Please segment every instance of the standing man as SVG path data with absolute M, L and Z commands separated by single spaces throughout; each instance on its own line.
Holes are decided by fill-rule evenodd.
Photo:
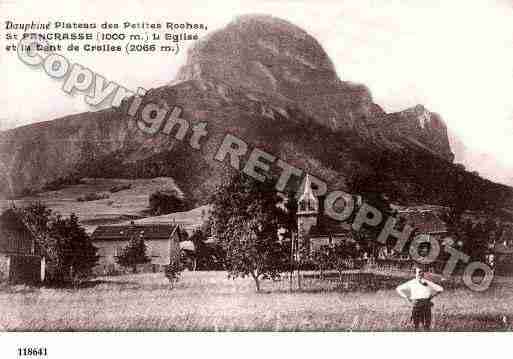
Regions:
M 397 287 L 396 290 L 401 297 L 405 298 L 408 302 L 412 304 L 412 320 L 414 324 L 415 330 L 418 330 L 420 324 L 422 323 L 424 330 L 430 331 L 431 321 L 431 308 L 433 305 L 431 299 L 443 291 L 442 287 L 424 278 L 424 272 L 421 268 L 416 268 L 416 274 L 415 278 Z

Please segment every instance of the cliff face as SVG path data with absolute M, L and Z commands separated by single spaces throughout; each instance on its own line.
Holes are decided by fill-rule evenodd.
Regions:
M 182 117 L 192 124 L 207 121 L 209 136 L 200 152 L 187 145 L 189 138 L 179 141 L 172 136 L 161 134 L 151 137 L 136 129 L 135 119 L 127 115 L 129 99 L 118 108 L 70 116 L 52 121 L 31 125 L 0 133 L 0 160 L 3 165 L 0 187 L 4 195 L 19 195 L 28 190 L 39 190 L 56 181 L 68 181 L 82 177 L 139 177 L 172 176 L 194 204 L 205 203 L 216 184 L 231 174 L 226 165 L 212 159 L 226 132 L 235 134 L 253 146 L 264 149 L 285 161 L 324 179 L 334 188 L 347 189 L 348 179 L 358 173 L 373 174 L 394 185 L 390 192 L 400 192 L 398 197 L 409 198 L 404 188 L 429 187 L 424 201 L 439 201 L 445 180 L 450 182 L 453 156 L 449 144 L 445 125 L 440 117 L 421 106 L 388 115 L 374 102 L 366 86 L 345 82 L 339 79 L 329 58 L 315 39 L 297 27 L 285 21 L 267 16 L 244 16 L 198 42 L 190 49 L 187 62 L 170 85 L 151 90 L 142 101 L 179 105 L 183 110 Z M 430 182 L 429 174 L 434 164 L 442 171 Z M 416 172 L 403 178 L 401 167 L 416 168 Z
M 418 105 L 412 108 L 396 113 L 388 114 L 380 117 L 380 127 L 389 133 L 393 132 L 398 136 L 417 145 L 434 154 L 451 162 L 454 160 L 454 155 L 451 149 L 449 141 L 447 127 L 439 115 L 431 112 L 421 105 Z

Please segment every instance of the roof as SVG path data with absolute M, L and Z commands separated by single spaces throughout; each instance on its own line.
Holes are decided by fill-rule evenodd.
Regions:
M 347 222 L 341 222 L 333 219 L 328 216 L 318 216 L 318 224 L 312 226 L 308 234 L 312 237 L 337 236 L 344 236 L 351 235 L 352 231 L 351 224 Z
M 417 211 L 403 211 L 399 212 L 399 217 L 404 219 L 407 224 L 415 229 L 420 234 L 426 234 L 447 233 L 447 227 L 445 223 L 437 214 L 430 210 L 419 210 Z
M 36 245 L 36 242 L 34 237 L 21 218 L 14 209 L 7 209 L 0 217 L 0 252 L 3 253 L 30 255 L 39 255 L 39 246 Z
M 126 225 L 104 226 L 100 226 L 92 233 L 91 238 L 94 241 L 127 241 L 137 236 L 146 241 L 149 240 L 166 240 L 170 238 L 178 227 L 178 225 L 174 224 L 167 225 L 163 224 L 149 224 L 145 225 Z
M 195 246 L 193 242 L 189 240 L 184 241 L 180 242 L 180 247 L 182 250 L 195 251 Z
M 417 211 L 404 211 L 399 213 L 399 217 L 404 219 L 405 223 L 416 229 L 418 234 L 442 234 L 447 233 L 447 228 L 445 222 L 439 218 L 437 214 L 432 211 L 424 210 Z M 310 236 L 321 237 L 331 235 L 338 235 L 345 236 L 351 233 L 351 225 L 347 222 L 341 222 L 333 219 L 328 216 L 319 216 L 319 223 L 311 227 L 309 234 Z
M 313 192 L 311 185 L 311 181 L 308 173 L 306 176 L 303 192 L 299 198 L 298 203 L 311 203 L 313 207 L 307 206 L 303 209 L 301 209 L 301 205 L 299 206 L 297 214 L 302 214 L 314 212 L 317 212 L 318 210 L 319 203 Z

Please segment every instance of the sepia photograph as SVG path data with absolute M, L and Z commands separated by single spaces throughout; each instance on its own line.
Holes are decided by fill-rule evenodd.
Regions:
M 56 1 L 0 0 L 0 333 L 17 332 L 273 332 L 395 333 L 429 336 L 428 332 L 512 332 L 513 320 L 513 1 L 482 1 L 273 1 Z M 16 347 L 9 357 L 52 357 L 42 343 Z

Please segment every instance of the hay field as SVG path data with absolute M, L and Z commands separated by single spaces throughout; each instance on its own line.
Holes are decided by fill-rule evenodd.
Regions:
M 184 272 L 181 281 L 172 289 L 163 274 L 138 274 L 115 277 L 98 278 L 83 288 L 69 289 L 10 287 L 6 286 L 0 289 L 0 330 L 7 331 L 93 331 L 97 330 L 110 331 L 154 330 L 159 331 L 238 331 L 242 330 L 289 331 L 311 331 L 315 330 L 332 331 L 369 331 L 412 330 L 409 320 L 409 307 L 392 289 L 402 278 L 393 277 L 369 276 L 376 285 L 369 289 L 341 288 L 336 280 L 320 280 L 312 276 L 303 280 L 304 291 L 289 292 L 289 281 L 285 278 L 278 282 L 264 281 L 262 293 L 256 293 L 251 279 L 229 280 L 224 272 Z M 508 279 L 483 293 L 476 293 L 460 287 L 449 288 L 435 300 L 433 331 L 500 331 L 512 329 L 510 322 L 513 318 L 513 283 Z

